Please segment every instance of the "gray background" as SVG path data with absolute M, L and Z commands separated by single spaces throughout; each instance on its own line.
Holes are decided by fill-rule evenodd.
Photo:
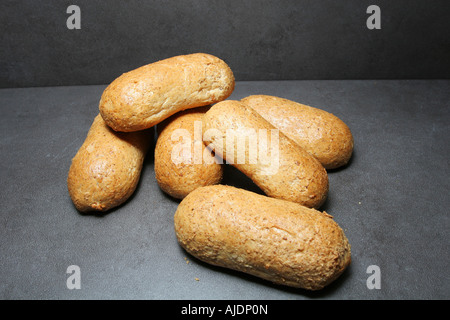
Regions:
M 83 142 L 94 117 L 98 112 L 98 100 L 106 85 L 9 89 L 0 89 L 0 105 L 4 106 L 0 123 L 0 162 L 2 186 L 0 190 L 0 299 L 255 299 L 294 300 L 309 299 L 450 299 L 449 267 L 450 263 L 449 178 L 450 80 L 392 80 L 388 81 L 360 80 L 313 81 L 240 81 L 230 99 L 240 99 L 250 94 L 262 93 L 281 96 L 322 108 L 337 115 L 349 125 L 355 138 L 355 148 L 351 163 L 343 169 L 329 171 L 330 189 L 327 201 L 321 209 L 327 211 L 343 229 L 352 247 L 352 264 L 338 280 L 318 293 L 278 286 L 244 274 L 205 264 L 186 253 L 178 244 L 174 232 L 173 217 L 179 202 L 163 193 L 156 183 L 153 162 L 153 148 L 149 151 L 137 190 L 128 202 L 106 214 L 80 214 L 74 207 L 68 194 L 66 180 L 71 160 Z M 223 183 L 259 192 L 258 188 L 241 173 L 227 165 Z M 81 290 L 70 290 L 66 287 L 67 269 L 71 264 L 81 267 Z M 378 265 L 381 271 L 381 289 L 368 290 L 366 269 L 371 265 Z
M 450 299 L 449 264 L 450 148 L 449 1 L 220 1 L 81 1 L 2 1 L 0 13 L 0 111 L 0 179 L 0 299 L 271 299 L 290 300 L 313 299 Z M 354 154 L 348 166 L 329 172 L 330 194 L 322 209 L 331 214 L 344 230 L 352 246 L 352 264 L 338 280 L 318 293 L 278 286 L 244 274 L 207 265 L 184 252 L 177 243 L 173 228 L 173 215 L 179 202 L 165 195 L 156 184 L 153 166 L 153 149 L 149 151 L 137 190 L 128 202 L 106 214 L 81 214 L 74 207 L 67 191 L 66 179 L 71 160 L 81 145 L 98 110 L 99 99 L 107 84 L 123 72 L 150 62 L 175 55 L 201 51 L 215 54 L 229 63 L 238 81 L 230 99 L 240 99 L 251 94 L 267 94 L 283 97 L 332 112 L 348 124 L 355 138 Z M 223 183 L 259 192 L 255 185 L 239 172 L 227 166 Z M 365 10 L 371 3 L 381 6 L 382 30 L 367 30 Z M 82 12 L 81 30 L 67 30 L 65 9 L 71 4 L 80 5 Z M 81 267 L 81 290 L 69 290 L 66 284 L 70 264 Z M 381 268 L 381 290 L 369 290 L 366 284 L 370 264 Z
M 2 0 L 0 14 L 1 27 L 0 34 L 0 87 L 107 84 L 122 73 L 153 61 L 184 53 L 207 52 L 223 58 L 233 70 L 238 80 L 321 79 L 409 79 L 450 78 L 450 18 L 450 3 L 446 0 L 399 0 L 391 1 L 347 0 L 343 1 L 325 0 L 283 0 L 279 1 L 235 0 L 132 1 L 111 0 L 105 1 L 47 1 Z M 66 28 L 67 6 L 77 4 L 81 10 L 81 30 L 70 30 Z M 381 30 L 367 30 L 367 6 L 377 4 L 381 9 Z

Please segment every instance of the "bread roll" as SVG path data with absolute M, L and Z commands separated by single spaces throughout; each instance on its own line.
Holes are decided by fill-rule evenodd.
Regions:
M 328 213 L 307 208 L 292 202 L 272 198 L 229 186 L 217 185 L 198 188 L 188 195 L 179 205 L 174 216 L 174 225 L 178 242 L 190 254 L 207 263 L 244 272 L 278 284 L 311 290 L 320 290 L 339 277 L 351 261 L 351 252 L 350 245 L 343 231 Z
M 264 118 L 303 148 L 319 160 L 326 169 L 334 169 L 346 165 L 349 161 L 352 155 L 354 142 L 352 134 L 348 126 L 340 119 L 336 116 L 324 110 L 308 106 L 286 99 L 278 97 L 266 95 L 252 95 L 241 100 L 241 102 L 249 106 L 255 110 Z
M 204 115 L 203 126 L 204 142 L 217 154 L 246 175 L 268 196 L 291 201 L 313 208 L 319 208 L 326 199 L 329 185 L 327 172 L 319 161 L 292 141 L 255 111 L 241 102 L 232 100 L 226 100 L 216 104 Z M 232 143 L 235 137 L 238 142 Z M 245 142 L 247 136 L 249 141 Z
M 156 178 L 158 184 L 163 191 L 175 198 L 182 199 L 198 187 L 216 184 L 221 182 L 223 174 L 223 165 L 218 163 L 213 155 L 202 142 L 202 120 L 203 116 L 210 107 L 200 107 L 177 113 L 164 121 L 158 127 L 159 134 L 155 149 L 154 165 Z
M 102 117 L 110 127 L 117 131 L 135 131 L 149 128 L 160 122 L 179 111 L 191 108 L 208 105 L 225 99 L 232 93 L 235 83 L 232 71 L 224 61 L 212 55 L 201 53 L 177 56 L 149 64 L 123 74 L 112 82 L 105 90 L 102 95 L 99 107 Z
M 148 130 L 129 133 L 117 133 L 108 127 L 99 114 L 95 118 L 84 142 L 72 160 L 67 179 L 68 189 L 71 198 L 76 208 L 81 212 L 96 211 L 106 211 L 118 206 L 123 203 L 133 194 L 139 181 L 145 155 L 151 142 L 152 131 Z

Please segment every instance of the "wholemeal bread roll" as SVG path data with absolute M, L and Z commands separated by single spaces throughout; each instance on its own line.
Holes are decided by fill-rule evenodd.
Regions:
M 156 179 L 158 184 L 163 191 L 175 198 L 182 199 L 198 187 L 216 184 L 221 182 L 223 174 L 223 165 L 218 163 L 212 153 L 207 149 L 202 140 L 202 119 L 209 106 L 196 108 L 179 112 L 164 121 L 158 125 L 159 134 L 155 149 L 154 166 Z
M 330 215 L 292 202 L 272 198 L 229 186 L 218 185 L 198 188 L 181 201 L 174 216 L 174 227 L 179 244 L 190 254 L 207 263 L 244 272 L 278 284 L 318 291 L 338 278 L 351 262 L 351 252 L 349 243 L 343 231 Z
M 348 163 L 352 155 L 354 142 L 352 134 L 349 128 L 341 119 L 330 113 L 320 109 L 308 106 L 286 99 L 278 97 L 266 95 L 252 95 L 241 100 L 241 102 L 249 106 L 255 110 L 273 125 L 279 129 L 287 136 L 319 160 L 326 169 L 334 169 L 343 166 Z
M 227 100 L 215 104 L 203 117 L 204 143 L 218 155 L 249 177 L 265 194 L 271 197 L 292 201 L 314 209 L 320 207 L 326 199 L 329 186 L 327 172 L 319 161 L 292 141 L 255 111 L 241 102 L 232 100 Z
M 117 133 L 108 127 L 100 115 L 97 115 L 94 120 L 85 140 L 73 159 L 69 171 L 67 181 L 69 194 L 76 208 L 81 212 L 96 211 L 106 211 L 118 206 L 123 203 L 133 194 L 139 181 L 145 155 L 150 145 L 152 134 L 150 130 L 128 133 Z
M 234 88 L 235 82 L 232 71 L 224 61 L 212 55 L 201 53 L 177 56 L 149 64 L 123 74 L 112 82 L 105 90 L 102 95 L 99 107 L 102 117 L 110 127 L 117 131 L 135 131 L 149 128 L 162 121 L 177 112 L 182 110 L 211 104 L 225 99 L 230 96 Z

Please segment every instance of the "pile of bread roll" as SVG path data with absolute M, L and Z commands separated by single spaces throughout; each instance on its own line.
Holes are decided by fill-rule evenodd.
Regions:
M 161 190 L 180 201 L 174 216 L 174 230 L 179 243 L 188 253 L 210 264 L 237 270 L 283 285 L 311 290 L 322 289 L 341 275 L 351 261 L 350 245 L 342 229 L 329 214 L 318 210 L 327 197 L 329 187 L 327 170 L 347 165 L 353 150 L 353 137 L 347 125 L 331 113 L 279 97 L 264 95 L 251 95 L 239 101 L 228 99 L 235 88 L 235 79 L 232 71 L 224 61 L 210 54 L 197 53 L 172 57 L 146 65 L 117 77 L 104 91 L 99 102 L 99 113 L 94 119 L 85 141 L 72 160 L 67 179 L 69 194 L 76 208 L 81 212 L 94 211 L 105 212 L 126 202 L 135 190 L 139 181 L 144 161 L 156 132 L 157 139 L 154 151 L 154 168 L 157 182 Z M 276 149 L 266 145 L 268 152 L 276 155 L 277 167 L 272 171 L 258 158 L 254 161 L 236 161 L 236 151 L 231 144 L 226 143 L 228 131 L 243 137 L 249 128 L 259 132 L 275 132 L 271 142 L 277 142 Z M 221 184 L 225 165 L 232 165 L 251 179 L 265 195 Z M 243 150 L 246 159 L 251 156 L 249 150 Z M 205 135 L 212 130 L 221 134 Z M 189 135 L 181 139 L 180 132 Z M 200 129 L 201 134 L 195 133 L 195 128 Z

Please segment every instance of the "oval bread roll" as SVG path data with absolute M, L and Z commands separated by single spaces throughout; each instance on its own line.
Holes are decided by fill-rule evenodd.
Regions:
M 174 216 L 175 231 L 179 244 L 190 254 L 207 263 L 240 271 L 283 285 L 313 290 L 321 289 L 336 279 L 351 262 L 351 252 L 349 243 L 343 231 L 330 215 L 292 202 L 272 198 L 229 186 L 218 185 L 198 188 L 181 201 Z
M 72 160 L 67 179 L 68 188 L 71 199 L 78 210 L 82 212 L 93 211 L 106 211 L 123 203 L 133 194 L 139 181 L 145 155 L 150 144 L 152 134 L 150 130 L 128 133 L 117 133 L 108 127 L 100 115 L 97 114 L 83 144 Z
M 255 111 L 241 102 L 232 100 L 226 100 L 216 104 L 204 115 L 203 126 L 204 142 L 217 154 L 246 175 L 268 196 L 295 202 L 311 208 L 318 208 L 323 204 L 327 196 L 329 185 L 327 172 L 317 159 L 304 150 L 287 137 Z M 228 143 L 234 139 L 233 135 L 242 142 Z M 245 159 L 239 160 L 239 153 L 245 153 Z M 249 136 L 248 142 L 244 145 L 242 140 Z M 256 139 L 251 139 L 253 131 L 257 135 Z
M 201 53 L 177 56 L 146 65 L 129 72 L 123 74 L 112 82 L 105 90 L 102 95 L 99 107 L 102 117 L 110 127 L 117 131 L 136 131 L 151 127 L 179 111 L 190 108 L 208 105 L 225 99 L 232 93 L 235 83 L 232 71 L 224 61 L 212 55 Z
M 198 187 L 216 184 L 221 182 L 223 174 L 223 165 L 216 162 L 213 154 L 207 150 L 202 141 L 202 120 L 203 116 L 210 107 L 200 107 L 177 113 L 166 120 L 158 126 L 159 135 L 157 141 L 155 149 L 154 166 L 156 179 L 158 184 L 163 191 L 175 198 L 182 199 Z
M 308 106 L 286 99 L 278 97 L 266 95 L 252 95 L 241 100 L 241 102 L 246 104 L 255 110 L 274 126 L 278 128 L 286 135 L 318 159 L 326 169 L 333 169 L 343 166 L 348 163 L 352 155 L 353 149 L 353 137 L 349 128 L 341 119 L 330 113 L 320 109 Z

